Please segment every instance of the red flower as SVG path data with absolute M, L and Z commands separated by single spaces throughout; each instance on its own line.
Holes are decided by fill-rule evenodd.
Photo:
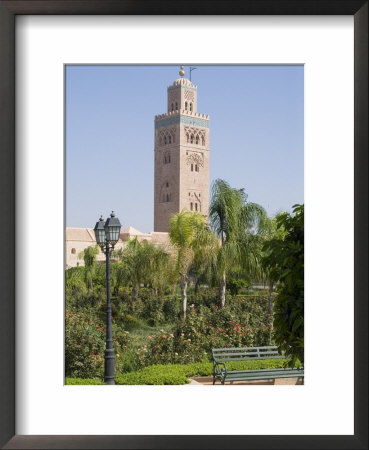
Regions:
M 102 327 L 102 331 L 105 331 L 107 329 L 104 327 Z
M 91 356 L 95 356 L 95 354 L 93 353 L 91 353 Z

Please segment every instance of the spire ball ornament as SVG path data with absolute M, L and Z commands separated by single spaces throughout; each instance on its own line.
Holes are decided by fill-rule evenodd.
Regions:
M 185 74 L 183 65 L 181 65 L 180 68 L 179 75 L 183 77 Z

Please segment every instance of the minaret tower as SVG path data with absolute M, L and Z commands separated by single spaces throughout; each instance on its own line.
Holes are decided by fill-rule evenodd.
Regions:
M 207 217 L 209 204 L 209 116 L 197 113 L 197 87 L 184 77 L 183 65 L 179 73 L 181 78 L 175 80 L 173 84 L 167 88 L 167 113 L 155 117 L 155 165 L 154 198 L 154 231 L 163 232 L 168 232 L 168 223 L 172 215 L 184 209 L 191 211 L 196 211 Z

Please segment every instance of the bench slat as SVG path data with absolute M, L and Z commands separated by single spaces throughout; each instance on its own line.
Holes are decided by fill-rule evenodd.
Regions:
M 300 375 L 294 374 L 280 374 L 277 376 L 270 375 L 270 376 L 263 375 L 259 374 L 255 374 L 247 377 L 236 377 L 230 378 L 226 377 L 225 382 L 230 381 L 238 381 L 259 380 L 263 380 L 285 378 L 301 378 L 305 375 L 301 374 Z
M 240 356 L 255 357 L 253 358 L 264 356 L 279 356 L 283 357 L 283 355 L 278 354 L 280 353 L 273 352 L 269 352 L 261 354 L 250 353 L 244 352 L 241 352 L 237 353 L 220 353 L 212 355 L 216 358 L 223 357 L 233 357 Z
M 235 375 L 235 374 L 240 375 L 249 375 L 258 374 L 262 375 L 269 374 L 276 374 L 276 375 L 284 373 L 284 374 L 288 373 L 295 374 L 303 374 L 305 370 L 301 369 L 259 369 L 261 370 L 257 370 L 235 371 L 231 371 L 227 372 L 227 377 Z
M 235 347 L 217 348 L 213 348 L 212 351 L 216 351 L 231 350 L 238 350 L 242 349 L 242 350 L 246 349 L 249 350 L 268 349 L 276 349 L 279 347 L 275 346 L 265 346 L 261 347 Z
M 222 362 L 247 359 L 271 359 L 276 358 L 280 359 L 284 357 L 283 355 L 279 354 L 278 350 L 276 346 L 267 346 L 263 347 L 236 348 L 222 348 L 212 349 L 213 358 L 215 362 Z

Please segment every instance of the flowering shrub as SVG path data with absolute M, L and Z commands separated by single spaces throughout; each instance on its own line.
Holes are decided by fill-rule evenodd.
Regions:
M 198 293 L 190 292 L 186 320 L 179 319 L 180 300 L 174 296 L 157 296 L 152 290 L 141 288 L 138 300 L 133 301 L 129 291 L 120 291 L 118 296 L 112 297 L 113 325 L 113 336 L 116 359 L 116 373 L 133 372 L 155 364 L 186 364 L 210 361 L 212 348 L 273 345 L 273 319 L 267 312 L 267 296 L 239 296 L 227 297 L 225 309 L 219 309 L 216 302 L 216 293 L 211 289 L 206 290 L 200 289 Z M 92 295 L 81 302 L 82 307 L 76 302 L 67 302 L 65 357 L 66 377 L 102 378 L 104 370 L 105 330 L 106 301 Z
M 65 319 L 65 373 L 67 377 L 94 378 L 102 378 L 104 370 L 104 357 L 106 333 L 105 326 L 95 317 L 90 314 L 67 312 Z M 129 336 L 128 332 L 122 330 L 113 324 L 113 331 L 116 359 L 116 364 L 117 370 L 121 370 L 121 365 L 120 354 L 129 344 Z
M 273 334 L 272 317 L 266 313 L 267 309 L 266 298 L 256 298 L 248 299 L 234 299 L 224 309 L 220 309 L 214 304 L 209 308 L 203 305 L 196 306 L 195 304 L 191 304 L 185 321 L 178 322 L 172 333 L 161 329 L 160 334 L 149 335 L 147 344 L 139 351 L 141 365 L 157 364 L 180 363 L 184 364 L 206 360 L 210 360 L 212 348 L 233 347 L 244 347 L 273 345 Z

